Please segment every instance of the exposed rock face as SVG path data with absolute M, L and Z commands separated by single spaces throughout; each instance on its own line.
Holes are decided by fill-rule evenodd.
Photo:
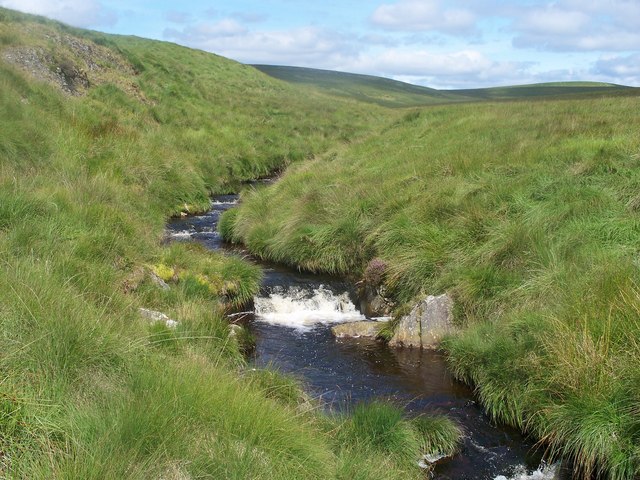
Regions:
M 445 294 L 437 296 L 428 296 L 417 304 L 408 315 L 402 317 L 395 333 L 389 344 L 397 347 L 436 348 L 443 336 L 453 331 L 452 317 L 453 301 L 449 295 Z
M 4 48 L 0 54 L 0 59 L 17 67 L 39 80 L 44 81 L 59 88 L 68 95 L 77 96 L 85 95 L 91 86 L 108 83 L 116 86 L 125 92 L 141 100 L 146 101 L 138 86 L 131 80 L 137 73 L 135 69 L 125 57 L 112 49 L 89 40 L 62 33 L 43 25 L 33 25 L 28 27 L 29 33 L 37 38 L 46 39 L 47 47 L 36 47 L 17 45 Z
M 401 318 L 394 335 L 389 342 L 389 346 L 400 347 L 421 347 L 421 322 L 420 320 L 421 312 L 415 312 L 422 304 L 418 304 L 412 311 L 410 314 Z
M 368 317 L 382 317 L 389 316 L 393 308 L 393 303 L 388 300 L 384 295 L 384 292 L 382 288 L 377 288 L 368 285 L 361 289 L 360 294 L 361 311 Z
M 374 258 L 368 264 L 365 269 L 362 280 L 359 283 L 358 293 L 360 300 L 361 311 L 368 317 L 382 317 L 389 316 L 394 306 L 393 302 L 387 297 L 385 290 L 384 281 L 387 269 L 387 265 L 385 261 L 379 258 Z
M 362 337 L 376 337 L 386 322 L 374 321 L 358 321 L 356 322 L 351 322 L 345 323 L 332 327 L 332 333 L 338 338 L 342 338 L 349 337 L 353 338 Z
M 90 82 L 86 71 L 80 66 L 68 59 L 57 59 L 49 52 L 42 48 L 34 47 L 15 47 L 8 50 L 3 53 L 3 59 L 8 62 L 18 66 L 27 71 L 36 78 L 46 81 L 57 86 L 70 95 L 83 95 L 90 86 Z

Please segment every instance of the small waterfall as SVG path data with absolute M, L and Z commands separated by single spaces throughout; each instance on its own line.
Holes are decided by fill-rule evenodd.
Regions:
M 337 293 L 323 285 L 309 289 L 296 286 L 291 286 L 287 288 L 275 287 L 265 296 L 256 297 L 254 301 L 256 319 L 264 322 L 302 330 L 307 330 L 316 324 L 337 323 L 351 321 L 364 320 L 365 318 L 357 309 L 349 297 L 347 292 Z
M 543 462 L 538 469 L 528 475 L 526 468 L 524 467 L 519 468 L 508 477 L 503 475 L 496 476 L 493 480 L 555 480 L 557 477 L 558 464 L 549 465 L 545 462 Z
M 234 206 L 238 204 L 238 199 L 236 198 L 231 198 L 233 196 L 226 196 L 230 198 L 225 200 L 217 200 L 215 199 L 211 201 L 211 203 L 212 207 L 221 206 Z

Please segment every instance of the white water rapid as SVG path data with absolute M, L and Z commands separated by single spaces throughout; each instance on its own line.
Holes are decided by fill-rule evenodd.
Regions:
M 496 476 L 493 480 L 555 480 L 557 477 L 557 464 L 549 465 L 547 463 L 543 462 L 537 470 L 530 474 L 528 474 L 525 468 L 517 469 L 511 476 L 507 477 L 503 475 Z
M 263 322 L 303 330 L 308 330 L 314 325 L 320 323 L 326 324 L 362 320 L 366 319 L 352 302 L 347 292 L 341 293 L 335 293 L 325 286 L 321 285 L 311 291 L 297 286 L 286 288 L 276 288 L 267 295 L 254 298 L 256 319 Z

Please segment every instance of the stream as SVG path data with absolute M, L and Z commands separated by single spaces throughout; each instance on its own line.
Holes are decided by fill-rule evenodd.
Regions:
M 265 274 L 261 291 L 255 299 L 255 311 L 248 314 L 247 326 L 256 339 L 256 346 L 249 360 L 257 367 L 271 366 L 281 371 L 297 376 L 304 384 L 308 393 L 321 401 L 329 409 L 343 411 L 358 402 L 375 399 L 389 399 L 405 408 L 408 415 L 427 413 L 445 414 L 454 419 L 463 427 L 465 434 L 459 453 L 436 466 L 432 478 L 437 479 L 553 480 L 562 477 L 554 466 L 547 466 L 542 459 L 542 452 L 516 430 L 493 423 L 484 413 L 469 387 L 453 378 L 441 353 L 416 349 L 393 349 L 371 339 L 334 339 L 330 329 L 332 324 L 364 319 L 357 306 L 357 301 L 351 285 L 338 278 L 302 273 L 279 265 L 260 262 Z M 217 233 L 217 223 L 221 213 L 237 204 L 238 195 L 221 195 L 213 198 L 210 211 L 202 215 L 172 219 L 167 226 L 168 235 L 175 241 L 195 241 L 212 250 L 230 250 Z

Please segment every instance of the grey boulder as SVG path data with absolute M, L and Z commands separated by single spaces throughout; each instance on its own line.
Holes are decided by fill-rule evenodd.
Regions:
M 429 295 L 415 305 L 409 314 L 401 318 L 396 331 L 389 344 L 396 347 L 436 348 L 444 336 L 454 331 L 452 309 L 453 311 L 453 301 L 447 293 L 437 296 Z
M 342 338 L 377 337 L 380 331 L 385 324 L 383 321 L 358 321 L 356 322 L 350 322 L 337 325 L 331 328 L 333 334 L 338 338 Z

